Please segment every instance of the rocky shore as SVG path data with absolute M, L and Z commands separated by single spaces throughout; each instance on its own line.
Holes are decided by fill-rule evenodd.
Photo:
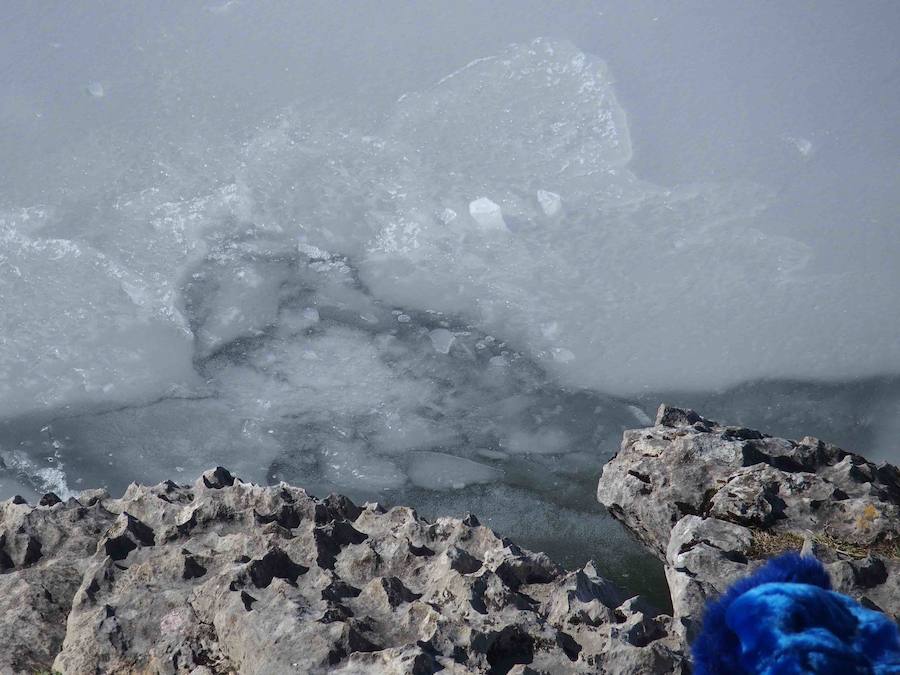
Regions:
M 862 457 L 810 436 L 797 441 L 773 437 L 749 428 L 720 425 L 694 412 L 662 405 L 653 427 L 625 432 L 620 452 L 605 466 L 598 487 L 598 500 L 664 562 L 678 631 L 689 640 L 694 636 L 705 599 L 719 594 L 732 580 L 747 575 L 767 558 L 789 549 L 815 554 L 826 566 L 836 589 L 857 599 L 864 605 L 900 618 L 900 472 L 893 464 L 873 464 Z
M 62 673 L 339 673 L 679 672 L 683 663 L 680 639 L 671 633 L 671 618 L 657 615 L 637 598 L 627 598 L 589 566 L 567 573 L 543 554 L 525 551 L 479 524 L 477 518 L 424 520 L 408 507 L 357 506 L 342 496 L 317 500 L 299 488 L 286 485 L 263 487 L 243 482 L 221 468 L 207 472 L 193 485 L 131 486 L 120 500 L 97 490 L 63 502 L 48 494 L 34 507 L 13 499 L 0 505 L 0 640 L 0 672 L 34 672 L 51 668 Z
M 354 503 L 338 495 L 319 500 L 287 484 L 264 487 L 243 482 L 222 468 L 205 472 L 193 485 L 131 486 L 120 499 L 95 489 L 63 502 L 50 493 L 33 506 L 18 497 L 0 504 L 0 619 L 0 672 L 127 673 L 484 673 L 687 673 L 686 642 L 693 636 L 704 601 L 778 551 L 803 548 L 824 560 L 839 589 L 895 617 L 900 613 L 900 472 L 814 439 L 784 440 L 749 429 L 718 425 L 691 411 L 662 406 L 653 427 L 626 432 L 620 453 L 604 467 L 597 498 L 665 563 L 675 616 L 659 614 L 639 597 L 628 597 L 588 566 L 567 572 L 543 554 L 526 551 L 481 525 L 475 516 L 428 521 L 409 508 Z

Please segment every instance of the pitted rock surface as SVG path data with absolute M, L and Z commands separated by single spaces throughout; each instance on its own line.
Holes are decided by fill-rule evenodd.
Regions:
M 619 453 L 605 466 L 598 487 L 598 500 L 664 562 L 678 628 L 688 639 L 694 636 L 705 600 L 722 592 L 732 581 L 751 572 L 763 559 L 783 550 L 798 549 L 816 555 L 825 562 L 837 590 L 853 596 L 866 605 L 900 618 L 900 471 L 890 464 L 874 464 L 857 455 L 809 436 L 797 441 L 773 437 L 752 429 L 719 425 L 692 411 L 662 405 L 653 427 L 625 432 Z
M 168 482 L 151 487 L 132 485 L 120 500 L 96 490 L 64 502 L 48 499 L 33 507 L 14 499 L 0 505 L 0 661 L 0 672 L 123 673 L 435 673 L 667 673 L 685 670 L 680 638 L 672 634 L 670 617 L 656 614 L 637 598 L 627 598 L 589 566 L 567 573 L 544 555 L 523 550 L 479 524 L 476 518 L 424 520 L 408 507 L 357 506 L 344 497 L 314 498 L 301 489 L 284 484 L 266 487 L 245 483 L 220 468 L 205 473 L 192 487 Z

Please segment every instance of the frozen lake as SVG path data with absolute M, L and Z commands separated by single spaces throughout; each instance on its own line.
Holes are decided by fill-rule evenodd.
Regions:
M 472 513 L 503 534 L 573 566 L 595 557 L 606 575 L 661 598 L 662 572 L 594 503 L 595 480 L 625 429 L 647 425 L 660 401 L 695 406 L 706 416 L 789 436 L 818 435 L 875 459 L 900 460 L 900 301 L 896 221 L 859 229 L 856 239 L 780 225 L 805 198 L 801 192 L 832 166 L 827 136 L 773 130 L 771 174 L 670 176 L 648 160 L 631 118 L 647 123 L 649 113 L 627 111 L 608 63 L 568 38 L 543 38 L 465 46 L 477 58 L 455 62 L 444 52 L 441 75 L 400 78 L 412 87 L 390 92 L 388 75 L 367 109 L 289 95 L 286 81 L 276 81 L 278 95 L 259 105 L 248 46 L 221 70 L 212 67 L 218 43 L 254 17 L 274 31 L 275 15 L 234 2 L 188 11 L 188 35 L 172 27 L 173 8 L 153 30 L 108 14 L 93 27 L 101 43 L 110 39 L 105 20 L 134 40 L 119 66 L 89 58 L 54 108 L 48 63 L 73 45 L 53 38 L 65 18 L 59 12 L 15 17 L 16 38 L 5 48 L 14 66 L 0 103 L 9 163 L 0 173 L 0 314 L 0 498 L 106 486 L 115 494 L 132 481 L 190 480 L 217 463 L 256 483 L 293 482 L 319 495 L 336 490 L 357 499 L 411 504 L 427 515 Z M 226 85 L 228 69 L 247 90 L 245 107 Z M 872 181 L 880 209 L 890 211 L 880 172 Z M 24 66 L 31 39 L 40 41 L 30 76 Z M 171 42 L 181 39 L 192 57 L 181 60 Z M 261 51 L 264 28 L 247 38 Z M 26 156 L 29 133 L 38 159 Z

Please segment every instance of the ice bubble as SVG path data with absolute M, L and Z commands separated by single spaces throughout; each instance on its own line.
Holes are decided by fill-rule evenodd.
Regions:
M 503 218 L 502 210 L 500 206 L 486 197 L 481 197 L 469 203 L 469 211 L 471 216 L 482 228 L 492 230 L 507 230 L 506 224 Z
M 553 192 L 542 190 L 537 190 L 537 199 L 545 215 L 551 217 L 556 215 L 560 212 L 562 207 L 561 198 L 559 194 Z

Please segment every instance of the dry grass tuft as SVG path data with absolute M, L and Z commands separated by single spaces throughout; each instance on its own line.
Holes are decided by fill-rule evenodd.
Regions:
M 814 543 L 821 547 L 829 549 L 842 556 L 855 559 L 861 559 L 873 555 L 883 559 L 900 561 L 900 541 L 887 540 L 879 541 L 869 545 L 862 545 L 838 540 L 826 534 L 815 534 L 813 538 Z M 790 551 L 800 551 L 803 545 L 804 540 L 802 536 L 794 533 L 786 532 L 774 532 L 754 529 L 752 543 L 746 554 L 749 558 L 756 559 L 772 557 Z
M 756 559 L 772 557 L 790 551 L 800 551 L 804 541 L 802 537 L 791 533 L 774 532 L 754 529 L 752 533 L 753 537 L 751 545 L 746 554 L 750 558 Z

